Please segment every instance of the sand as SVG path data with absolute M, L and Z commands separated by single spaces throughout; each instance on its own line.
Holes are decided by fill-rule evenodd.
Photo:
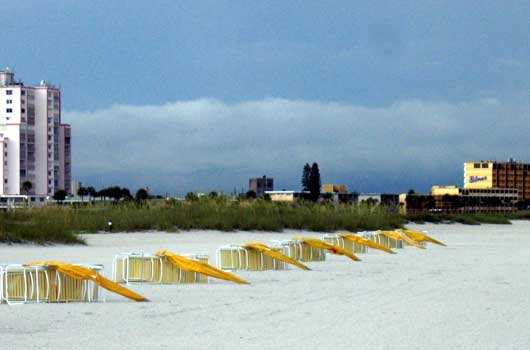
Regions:
M 408 227 L 426 230 L 448 244 L 447 248 L 431 245 L 425 250 L 408 247 L 393 255 L 372 251 L 361 256 L 363 261 L 355 263 L 342 256 L 328 256 L 327 261 L 307 264 L 314 270 L 304 271 L 294 268 L 287 271 L 252 272 L 242 271 L 237 274 L 253 283 L 248 286 L 215 281 L 207 285 L 132 285 L 131 288 L 151 299 L 150 303 L 135 303 L 119 296 L 108 294 L 106 303 L 37 304 L 16 306 L 0 305 L 0 349 L 217 349 L 354 349 L 528 349 L 530 345 L 530 222 L 516 222 L 512 225 L 412 225 Z M 209 253 L 213 258 L 217 247 L 224 244 L 258 240 L 264 242 L 274 239 L 286 239 L 299 232 L 270 233 L 194 231 L 174 234 L 164 233 L 104 234 L 86 235 L 87 246 L 68 246 L 0 245 L 0 263 L 20 263 L 30 260 L 49 259 L 83 263 L 105 263 L 105 275 L 110 276 L 113 255 L 123 251 L 153 251 L 162 248 L 177 252 Z M 320 234 L 306 233 L 314 238 Z

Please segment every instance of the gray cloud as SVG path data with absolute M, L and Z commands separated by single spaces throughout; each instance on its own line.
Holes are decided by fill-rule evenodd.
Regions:
M 265 174 L 276 177 L 276 188 L 298 188 L 301 169 L 305 162 L 318 161 L 324 182 L 346 183 L 350 188 L 365 191 L 403 191 L 411 187 L 424 190 L 434 183 L 462 183 L 462 161 L 487 158 L 504 159 L 512 155 L 530 162 L 527 132 L 530 127 L 529 103 L 526 95 L 507 100 L 483 99 L 457 104 L 411 100 L 376 108 L 345 104 L 298 100 L 268 99 L 231 104 L 212 99 L 202 99 L 151 106 L 118 105 L 91 112 L 66 112 L 65 119 L 73 125 L 73 177 L 97 186 L 118 184 L 134 188 L 147 185 L 158 192 L 181 193 L 190 190 L 217 190 L 232 191 L 246 186 L 249 177 Z

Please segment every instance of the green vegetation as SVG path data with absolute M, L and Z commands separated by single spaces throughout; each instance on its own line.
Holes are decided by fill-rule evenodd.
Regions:
M 265 200 L 248 200 L 230 201 L 224 196 L 214 193 L 200 198 L 195 195 L 187 194 L 187 201 L 165 200 L 114 201 L 81 207 L 72 207 L 52 206 L 22 209 L 0 213 L 0 241 L 9 241 L 18 242 L 29 241 L 39 243 L 55 242 L 64 243 L 84 243 L 76 234 L 101 232 L 108 229 L 107 222 L 112 220 L 114 231 L 131 231 L 154 230 L 173 232 L 180 230 L 207 229 L 226 231 L 241 230 L 278 231 L 285 229 L 295 229 L 326 232 L 341 230 L 354 232 L 363 230 L 390 229 L 400 227 L 408 221 L 419 222 L 457 222 L 467 224 L 491 223 L 496 224 L 509 224 L 512 219 L 530 219 L 530 211 L 502 214 L 439 214 L 427 213 L 404 217 L 383 206 L 363 203 L 357 204 L 319 204 L 308 201 L 292 203 L 276 203 Z M 138 197 L 144 198 L 143 193 Z
M 41 208 L 26 209 L 4 212 L 0 212 L 0 241 L 20 242 L 25 241 L 29 241 L 39 243 L 55 242 L 70 243 L 82 243 L 83 241 L 77 236 L 72 228 L 72 215 L 65 215 L 65 209 L 53 207 L 47 207 Z
M 32 241 L 40 243 L 47 242 L 80 243 L 76 233 L 95 233 L 107 230 L 107 222 L 111 219 L 115 231 L 132 231 L 151 230 L 170 231 L 200 229 L 210 229 L 226 231 L 243 230 L 280 231 L 284 229 L 298 229 L 316 231 L 328 231 L 343 230 L 350 231 L 397 228 L 405 222 L 399 214 L 388 212 L 384 207 L 363 205 L 330 205 L 305 202 L 288 204 L 284 203 L 275 203 L 263 200 L 230 202 L 221 197 L 194 199 L 190 201 L 151 201 L 146 204 L 131 202 L 95 205 L 81 208 L 61 207 L 51 207 L 20 209 L 2 214 L 0 225 L 0 241 Z

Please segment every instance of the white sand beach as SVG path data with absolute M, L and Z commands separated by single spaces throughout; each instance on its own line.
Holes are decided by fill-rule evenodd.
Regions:
M 425 250 L 408 247 L 393 255 L 375 251 L 360 255 L 362 262 L 354 262 L 342 256 L 329 256 L 325 262 L 308 263 L 312 271 L 298 270 L 257 272 L 239 271 L 235 273 L 253 283 L 248 286 L 213 280 L 209 285 L 133 285 L 129 287 L 148 297 L 152 302 L 139 303 L 108 293 L 106 303 L 34 304 L 10 306 L 0 303 L 0 349 L 213 349 L 417 349 L 529 349 L 530 343 L 530 222 L 514 222 L 513 225 L 408 225 L 413 229 L 427 230 L 436 238 L 446 243 L 447 247 L 431 245 Z M 223 244 L 288 238 L 300 232 L 277 233 L 192 231 L 179 233 L 130 233 L 85 235 L 87 246 L 0 245 L 0 263 L 21 263 L 31 260 L 55 260 L 73 263 L 104 263 L 106 276 L 111 277 L 113 255 L 125 251 L 154 251 L 161 248 L 180 253 L 208 253 L 215 264 L 215 249 Z M 307 232 L 307 236 L 317 237 L 321 235 Z

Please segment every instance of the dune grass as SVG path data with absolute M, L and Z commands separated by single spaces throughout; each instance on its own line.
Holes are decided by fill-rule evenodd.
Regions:
M 335 205 L 306 202 L 288 203 L 274 203 L 260 200 L 232 202 L 222 198 L 194 201 L 153 201 L 140 205 L 134 202 L 113 204 L 107 203 L 78 208 L 52 206 L 24 209 L 0 213 L 0 241 L 45 243 L 49 242 L 68 243 L 83 243 L 78 233 L 95 233 L 108 230 L 107 222 L 112 220 L 114 232 L 128 232 L 150 230 L 173 232 L 181 230 L 206 229 L 225 231 L 244 230 L 269 231 L 281 231 L 285 229 L 293 229 L 328 232 L 341 230 L 353 232 L 365 230 L 388 229 L 400 227 L 408 221 L 419 222 L 456 222 L 473 225 L 482 223 L 507 224 L 514 219 L 530 219 L 530 212 L 521 212 L 505 214 L 448 214 L 444 215 L 428 213 L 420 215 L 404 217 L 383 207 L 363 204 Z
M 135 203 L 128 203 L 97 205 L 75 209 L 68 207 L 48 207 L 25 209 L 2 213 L 0 225 L 0 241 L 30 241 L 39 243 L 50 242 L 73 243 L 83 243 L 76 234 L 81 233 L 94 233 L 108 230 L 107 221 L 113 221 L 113 230 L 129 232 L 147 230 L 154 230 L 174 232 L 179 230 L 208 229 L 226 231 L 240 230 L 279 231 L 286 229 L 296 229 L 314 231 L 332 231 L 341 230 L 352 231 L 397 228 L 405 222 L 399 214 L 387 211 L 384 207 L 363 205 L 332 205 L 308 203 L 275 203 L 259 200 L 252 202 L 229 202 L 219 198 L 188 202 L 168 202 L 139 205 Z
M 37 208 L 3 212 L 0 213 L 0 241 L 17 242 L 26 242 L 26 241 L 38 243 L 58 242 L 65 243 L 83 243 L 82 239 L 78 237 L 72 227 L 72 215 L 70 215 L 62 208 L 47 207 L 45 208 Z

